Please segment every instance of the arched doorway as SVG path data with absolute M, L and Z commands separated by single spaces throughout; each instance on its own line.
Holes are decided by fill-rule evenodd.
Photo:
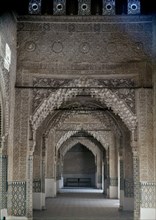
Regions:
M 50 95 L 48 100 L 45 100 L 43 103 L 35 113 L 32 119 L 32 126 L 34 127 L 33 140 L 36 143 L 34 159 L 35 164 L 38 164 L 38 170 L 37 172 L 34 164 L 34 177 L 38 175 L 41 186 L 43 197 L 56 197 L 58 190 L 62 183 L 60 178 L 61 176 L 59 172 L 61 165 L 61 161 L 59 160 L 60 154 L 59 150 L 61 146 L 75 134 L 82 129 L 88 132 L 98 141 L 102 144 L 102 148 L 106 148 L 105 156 L 102 161 L 104 163 L 99 166 L 100 168 L 99 175 L 97 176 L 98 182 L 103 188 L 106 195 L 110 198 L 120 198 L 120 208 L 134 210 L 134 196 L 133 161 L 131 143 L 132 134 L 136 125 L 136 116 L 118 96 L 117 94 L 107 89 L 98 90 L 94 89 L 77 89 L 66 89 L 66 93 L 64 95 L 64 90 L 57 91 L 55 95 Z M 41 158 L 42 154 L 42 160 L 45 166 L 45 172 L 40 162 Z M 55 108 L 54 105 L 53 98 L 57 100 Z M 42 186 L 45 179 L 45 186 L 42 190 Z M 85 97 L 81 100 L 81 94 Z M 97 124 L 97 119 L 99 120 Z
M 85 147 L 85 146 L 80 143 L 78 143 L 69 150 L 65 155 L 63 159 L 63 173 L 64 187 L 95 187 L 95 176 L 96 168 L 95 161 L 95 157 L 92 152 Z

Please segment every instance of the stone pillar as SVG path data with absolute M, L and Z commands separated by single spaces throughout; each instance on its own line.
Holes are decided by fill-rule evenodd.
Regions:
M 124 162 L 125 160 L 124 167 L 124 201 L 123 210 L 130 211 L 134 211 L 134 188 L 133 171 L 133 160 L 132 147 L 130 145 L 130 134 L 125 134 L 124 147 Z
M 9 154 L 8 155 L 8 195 L 7 199 L 8 211 L 8 219 L 17 219 L 15 220 L 29 219 L 26 217 L 27 213 L 27 164 L 28 160 L 29 140 L 29 117 L 30 113 L 29 104 L 29 89 L 24 89 L 20 90 L 15 90 L 15 113 L 14 123 L 13 140 L 8 147 Z M 25 84 L 29 83 L 29 75 L 24 74 L 22 79 Z
M 103 159 L 102 161 L 102 189 L 104 194 L 104 191 L 105 185 L 104 180 L 105 172 L 104 167 L 105 165 Z
M 42 199 L 42 209 L 45 209 L 45 155 L 42 155 L 42 180 L 41 185 Z M 42 154 L 44 154 L 43 151 Z
M 140 180 L 139 169 L 140 171 L 139 166 L 139 158 L 137 150 L 137 143 L 136 141 L 132 141 L 131 145 L 132 149 L 133 157 L 133 172 L 134 188 L 134 220 L 136 220 L 140 219 Z
M 148 88 L 144 89 L 139 89 L 137 92 L 137 106 L 138 128 L 138 142 L 139 150 L 138 148 L 139 156 L 139 166 L 140 186 L 140 190 L 138 185 L 138 191 L 134 193 L 136 194 L 140 191 L 140 220 L 144 220 L 146 219 L 151 220 L 155 219 L 156 215 L 155 209 L 155 198 L 153 195 L 155 191 L 155 186 L 154 188 L 155 180 L 155 168 L 154 166 L 155 162 L 154 153 L 155 151 L 153 141 L 154 137 L 153 136 L 153 92 L 151 88 Z M 138 159 L 135 155 L 135 160 L 137 161 Z M 134 151 L 133 149 L 133 153 L 134 155 Z M 134 170 L 135 172 L 135 167 Z
M 109 196 L 109 147 L 106 152 L 106 161 L 105 165 L 106 169 L 105 170 L 105 177 L 106 175 L 105 182 L 105 193 L 108 198 Z
M 123 156 L 121 152 L 120 153 L 119 160 L 120 174 L 120 205 L 119 210 L 123 210 L 124 198 L 124 167 Z
M 26 216 L 30 219 L 32 219 L 33 215 L 33 153 L 28 156 L 27 165 L 27 183 L 26 190 L 27 194 L 26 205 Z
M 40 210 L 45 209 L 45 171 L 44 173 L 45 168 L 45 164 L 43 155 L 42 154 L 41 161 L 41 177 L 38 179 L 34 179 L 33 182 L 33 209 Z
M 57 164 L 58 164 L 57 168 L 58 167 L 57 169 L 58 171 L 57 180 L 57 191 L 62 188 L 63 188 L 63 157 L 60 153 Z
M 1 217 L 1 210 L 3 209 L 7 209 L 7 156 L 3 155 L 2 154 L 0 151 L 0 219 Z
M 115 140 L 114 136 L 112 136 L 111 147 L 110 145 L 109 152 L 109 162 L 110 178 L 109 193 L 109 197 L 112 198 L 118 198 L 118 185 L 117 168 L 117 153 L 115 147 Z
M 98 189 L 101 189 L 102 187 L 102 163 L 101 159 L 97 154 L 97 165 L 96 163 L 97 169 L 97 184 L 96 185 Z
M 45 183 L 45 197 L 56 197 L 56 163 L 55 146 L 55 140 L 54 133 L 52 132 L 50 132 L 48 138 L 47 137 L 46 158 L 46 166 Z

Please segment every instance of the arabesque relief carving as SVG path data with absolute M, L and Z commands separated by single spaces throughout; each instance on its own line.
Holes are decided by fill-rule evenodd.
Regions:
M 41 124 L 48 115 L 50 113 L 55 110 L 53 109 L 59 109 L 59 108 L 62 104 L 63 103 L 82 93 L 83 89 L 81 87 L 87 88 L 86 89 L 86 93 L 91 95 L 92 98 L 94 98 L 107 106 L 107 107 L 112 109 L 114 113 L 120 116 L 120 117 L 124 122 L 130 130 L 134 130 L 136 126 L 136 116 L 128 107 L 124 100 L 121 100 L 114 92 L 109 89 L 105 88 L 96 88 L 98 89 L 94 88 L 89 89 L 89 87 L 94 86 L 94 87 L 99 86 L 97 81 L 90 80 L 86 79 L 77 79 L 70 83 L 69 82 L 67 89 L 66 88 L 62 88 L 58 89 L 54 94 L 54 92 L 50 94 L 50 95 L 47 99 L 45 98 L 42 102 L 42 103 L 37 109 L 31 117 L 31 122 L 34 130 L 36 130 Z M 75 88 L 72 87 L 77 87 Z

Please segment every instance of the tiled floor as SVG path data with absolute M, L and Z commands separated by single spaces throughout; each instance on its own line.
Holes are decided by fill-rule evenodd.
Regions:
M 132 220 L 133 218 L 133 213 L 131 212 L 124 212 L 118 211 L 119 204 L 119 200 L 106 199 L 102 193 L 100 193 L 102 192 L 97 190 L 83 189 L 64 189 L 62 190 L 61 190 L 57 197 L 58 198 L 47 198 L 46 201 L 46 210 L 42 211 L 34 211 L 34 220 L 89 220 Z

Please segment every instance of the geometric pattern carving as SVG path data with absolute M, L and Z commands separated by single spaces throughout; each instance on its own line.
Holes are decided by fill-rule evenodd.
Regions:
M 86 89 L 88 94 L 90 94 L 92 98 L 94 98 L 107 106 L 107 107 L 112 109 L 114 113 L 119 115 L 120 117 L 125 123 L 130 130 L 134 130 L 136 126 L 136 115 L 132 113 L 132 112 L 124 101 L 119 98 L 114 92 L 107 88 L 103 89 L 89 88 L 91 86 L 93 87 L 98 86 L 98 82 L 96 80 L 82 79 L 75 79 L 77 80 L 72 80 L 74 81 L 67 86 L 72 87 L 70 88 L 62 88 L 58 89 L 55 93 L 51 93 L 49 97 L 48 98 L 43 100 L 41 104 L 30 119 L 31 119 L 32 126 L 35 131 L 41 124 L 48 115 L 48 114 L 56 109 L 60 109 L 59 108 L 62 104 L 62 103 L 67 101 L 81 93 L 83 91 L 80 87 L 87 87 Z
M 25 216 L 26 212 L 26 182 L 22 182 L 18 181 L 16 182 L 10 182 L 8 185 L 8 193 L 10 197 L 10 203 L 12 203 L 8 206 L 10 207 L 9 214 L 13 216 Z
M 91 0 L 78 0 L 78 15 L 90 15 L 91 13 Z
M 140 14 L 140 0 L 128 0 L 128 14 Z
M 33 78 L 33 87 L 46 87 L 47 89 L 42 90 L 40 89 L 36 89 L 38 88 L 33 89 L 33 111 L 39 106 L 43 99 L 48 97 L 51 93 L 52 91 L 56 91 L 55 90 L 51 90 L 50 88 L 48 89 L 48 87 L 54 87 L 55 88 L 56 86 L 56 90 L 60 87 L 66 86 L 64 85 L 70 82 L 68 81 L 72 81 L 68 79 L 54 79 L 56 80 L 49 78 Z
M 2 98 L 1 103 L 1 110 L 5 109 L 5 112 L 2 112 L 3 116 L 3 121 L 4 119 L 3 123 L 5 124 L 5 132 L 7 135 L 9 128 L 9 94 L 10 90 L 9 81 L 9 72 L 4 68 L 2 68 L 2 72 L 1 70 L 0 73 L 0 79 L 1 95 Z M 2 59 L 0 55 L 0 66 L 3 67 L 4 64 L 3 65 L 4 61 L 3 63 L 3 57 Z M 2 107 L 2 100 L 4 101 Z
M 6 197 L 7 189 L 7 157 L 2 155 L 0 155 L 0 210 L 7 207 L 7 195 Z
M 125 179 L 124 184 L 124 189 L 125 197 L 134 197 L 134 183 L 132 179 Z
M 142 182 L 141 183 L 141 207 L 144 208 L 156 208 L 156 197 L 155 199 L 156 193 L 156 184 L 154 183 L 144 182 L 146 183 Z
M 118 88 L 116 89 L 112 89 L 112 91 L 116 93 L 122 100 L 124 100 L 133 113 L 135 113 L 135 90 L 130 88 L 135 86 L 135 83 L 133 79 L 107 79 L 101 80 L 103 79 L 99 79 L 97 80 L 99 87 L 114 88 Z M 33 88 L 33 111 L 39 106 L 43 99 L 48 97 L 52 92 L 56 91 L 59 87 L 67 87 L 67 83 L 68 85 L 70 81 L 71 83 L 71 79 L 58 79 L 44 78 L 40 78 L 34 77 L 33 80 L 33 87 L 39 87 L 39 89 L 35 88 L 34 90 Z M 42 91 L 41 87 L 45 87 L 47 89 L 43 89 Z M 55 87 L 57 89 L 55 90 L 54 89 Z M 51 88 L 52 86 L 53 88 L 52 90 Z
M 103 15 L 114 15 L 115 13 L 115 0 L 103 0 Z
M 40 14 L 41 12 L 41 0 L 29 0 L 29 7 L 28 8 L 29 14 Z
M 37 180 L 33 180 L 33 192 L 41 192 L 41 180 L 39 179 Z
M 137 151 L 133 151 L 133 171 L 134 187 L 134 219 L 139 219 L 140 213 L 140 185 L 139 178 L 140 177 L 139 173 L 140 175 L 139 170 L 139 160 Z
M 56 149 L 59 149 L 64 142 L 66 141 L 71 137 L 77 133 L 79 132 L 76 130 L 72 131 L 69 131 L 67 132 L 63 135 L 61 137 L 57 143 L 56 145 Z M 93 131 L 87 131 L 88 134 L 90 134 L 105 147 L 105 146 L 107 147 L 109 146 L 109 142 L 106 142 L 107 138 L 106 140 L 103 134 L 103 137 L 101 134 L 99 137 L 99 132 Z
M 53 15 L 65 15 L 66 13 L 66 0 L 53 0 Z
M 117 96 L 118 94 L 118 97 L 122 100 L 124 100 L 127 105 L 134 114 L 136 112 L 135 101 L 135 91 L 134 89 L 130 89 L 126 88 L 128 89 L 121 89 L 113 90 L 113 91 Z
M 64 143 L 63 144 L 61 147 L 60 151 L 63 156 L 74 146 L 79 143 L 83 145 L 91 151 L 94 155 L 94 156 L 98 155 L 96 154 L 101 152 L 99 152 L 99 149 L 95 144 L 91 142 L 92 141 L 86 138 L 81 139 L 80 137 L 80 139 L 78 138 L 74 139 L 76 138 L 72 139 L 73 138 L 69 139 Z M 100 157 L 100 154 L 99 155 Z
M 26 184 L 27 190 L 26 188 L 27 194 L 27 199 L 26 197 L 27 201 L 26 200 L 27 204 L 27 211 L 26 215 L 28 218 L 32 218 L 33 216 L 33 156 L 31 155 L 29 155 L 27 165 L 28 169 L 27 174 L 28 172 L 27 182 L 27 186 Z

